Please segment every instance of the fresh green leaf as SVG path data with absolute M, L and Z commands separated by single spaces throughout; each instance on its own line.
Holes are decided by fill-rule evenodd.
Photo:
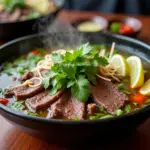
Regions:
M 89 81 L 93 83 L 95 86 L 96 84 L 96 76 L 94 74 L 90 73 L 88 73 L 87 76 Z
M 121 109 L 117 109 L 115 112 L 116 116 L 119 116 L 123 114 L 123 111 Z
M 48 76 L 46 79 L 45 77 L 42 81 L 42 83 L 45 89 L 47 89 L 50 85 L 50 78 Z
M 16 71 L 21 75 L 24 75 L 25 74 L 25 70 L 21 68 Z
M 131 94 L 131 91 L 127 88 L 125 87 L 123 83 L 117 83 L 116 85 L 119 89 L 120 91 L 126 94 Z
M 105 57 L 101 57 L 100 55 L 100 58 L 97 54 L 94 58 L 94 61 L 97 61 L 97 65 L 96 64 L 96 62 L 94 66 L 98 67 L 97 66 L 102 65 L 100 66 L 104 66 L 108 65 L 108 61 Z
M 53 53 L 51 56 L 52 59 L 54 63 L 57 63 L 63 61 L 63 56 L 62 55 L 57 53 Z
M 74 65 L 72 65 L 68 63 L 63 65 L 62 66 L 61 68 L 63 73 L 67 75 L 66 77 L 69 78 L 75 78 L 76 70 L 76 66 Z
M 67 87 L 68 88 L 69 88 L 75 84 L 75 80 L 70 80 L 69 82 L 68 80 Z
M 49 95 L 53 96 L 54 95 L 56 94 L 58 89 L 55 87 L 54 87 L 49 91 Z
M 92 47 L 88 44 L 90 43 L 87 43 L 83 45 L 78 49 L 81 49 L 82 51 L 82 55 L 85 55 L 89 53 L 92 49 Z
M 110 26 L 110 31 L 115 33 L 119 32 L 120 28 L 120 23 L 116 23 L 118 22 L 114 23 L 116 22 L 112 23 Z
M 104 119 L 113 117 L 114 116 L 109 114 L 107 115 L 106 115 L 100 118 L 100 119 Z
M 75 121 L 79 121 L 81 119 L 77 117 L 73 119 Z
M 25 2 L 24 0 L 3 0 L 4 3 L 6 7 L 6 11 L 11 12 L 16 8 L 25 8 L 26 7 Z
M 114 116 L 109 114 L 96 113 L 94 116 L 89 116 L 90 121 L 91 120 L 95 120 L 109 118 Z
M 40 17 L 42 15 L 38 12 L 32 12 L 34 13 L 30 13 L 27 17 L 29 19 L 34 19 Z
M 16 101 L 11 103 L 10 104 L 9 102 L 7 106 L 11 109 L 15 110 L 16 111 L 23 111 L 25 108 L 24 101 Z
M 89 116 L 89 119 L 92 120 L 97 120 L 104 116 L 106 114 L 100 113 L 95 113 L 93 116 Z
M 66 53 L 64 57 L 64 61 L 66 62 L 70 62 L 74 61 L 79 57 L 82 55 L 82 50 L 76 50 L 72 53 L 68 52 L 70 51 L 66 52 Z
M 104 114 L 108 113 L 107 112 L 104 108 L 103 106 L 99 106 L 100 113 L 101 112 Z
M 60 71 L 60 65 L 57 63 L 55 63 L 55 64 L 51 66 L 51 71 L 52 71 L 58 74 Z
M 150 103 L 150 99 L 147 99 L 145 102 L 146 104 L 149 103 Z
M 90 121 L 91 120 L 93 120 L 100 119 L 96 116 L 89 116 Z
M 125 113 L 129 113 L 131 110 L 131 106 L 127 104 L 128 105 L 125 105 L 124 109 Z
M 56 76 L 57 74 L 58 76 L 58 73 L 51 70 L 45 74 L 45 76 L 50 78 L 50 79 Z
M 74 96 L 79 100 L 83 102 L 86 102 L 88 99 L 90 92 L 89 85 L 89 81 L 82 75 L 80 75 L 73 86 L 72 85 L 71 89 L 73 96 Z
M 38 116 L 40 115 L 36 112 L 32 112 L 27 110 L 23 112 L 26 114 L 32 116 Z

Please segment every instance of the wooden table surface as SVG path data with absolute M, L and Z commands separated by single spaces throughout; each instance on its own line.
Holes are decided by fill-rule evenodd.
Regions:
M 7 122 L 5 119 L 0 116 L 0 150 L 62 150 L 66 149 L 68 150 L 70 148 L 65 148 L 55 145 L 51 145 L 46 142 L 26 134 L 19 130 L 14 126 Z M 150 119 L 147 119 L 134 133 L 133 135 L 129 137 L 124 141 L 122 142 L 120 147 L 118 146 L 112 146 L 111 149 L 120 150 L 146 150 L 150 150 Z M 107 14 L 103 14 L 95 12 L 77 12 L 63 11 L 59 14 L 58 19 L 61 21 L 69 21 L 81 19 L 85 18 L 89 18 L 93 16 L 97 16 L 98 15 L 103 16 L 110 20 L 113 19 L 117 19 L 127 17 L 123 15 Z M 136 17 L 142 21 L 143 25 L 142 31 L 141 32 L 138 38 L 143 41 L 150 43 L 150 17 L 142 16 L 134 16 Z M 103 150 L 100 146 L 98 147 L 88 148 L 84 147 L 81 149 L 91 149 L 91 150 L 95 149 L 97 150 L 101 148 Z

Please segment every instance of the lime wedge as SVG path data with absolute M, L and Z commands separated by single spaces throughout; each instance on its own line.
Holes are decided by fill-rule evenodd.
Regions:
M 124 77 L 128 75 L 129 67 L 128 69 L 128 64 L 126 60 L 122 55 L 118 54 L 115 55 L 111 58 L 110 63 L 117 69 L 117 73 Z
M 127 60 L 129 68 L 129 73 L 131 85 L 131 88 L 137 88 L 141 87 L 144 83 L 144 72 L 142 63 L 140 58 L 136 56 L 131 56 L 127 58 Z
M 80 23 L 77 28 L 79 31 L 84 32 L 97 32 L 101 30 L 102 29 L 100 25 L 91 21 L 87 21 L 87 22 Z
M 140 92 L 141 94 L 146 96 L 150 96 L 150 79 L 141 87 Z

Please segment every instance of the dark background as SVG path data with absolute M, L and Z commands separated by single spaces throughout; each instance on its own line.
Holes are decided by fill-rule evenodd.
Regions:
M 108 13 L 120 13 L 131 14 L 135 14 L 150 15 L 150 0 L 66 0 L 64 8 L 66 9 L 73 10 L 81 10 L 92 11 L 96 11 Z

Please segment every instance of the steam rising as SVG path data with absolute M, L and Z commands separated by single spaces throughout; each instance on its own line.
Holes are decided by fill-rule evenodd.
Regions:
M 45 19 L 46 20 L 42 20 L 38 25 L 39 32 L 43 32 L 42 33 L 44 36 L 43 40 L 42 38 L 45 47 L 47 48 L 54 49 L 67 49 L 71 48 L 72 49 L 77 47 L 86 42 L 87 42 L 86 38 L 80 33 L 76 31 L 76 29 L 69 24 L 65 23 L 66 24 L 58 22 L 60 21 L 55 21 L 51 24 L 49 26 L 49 21 Z

